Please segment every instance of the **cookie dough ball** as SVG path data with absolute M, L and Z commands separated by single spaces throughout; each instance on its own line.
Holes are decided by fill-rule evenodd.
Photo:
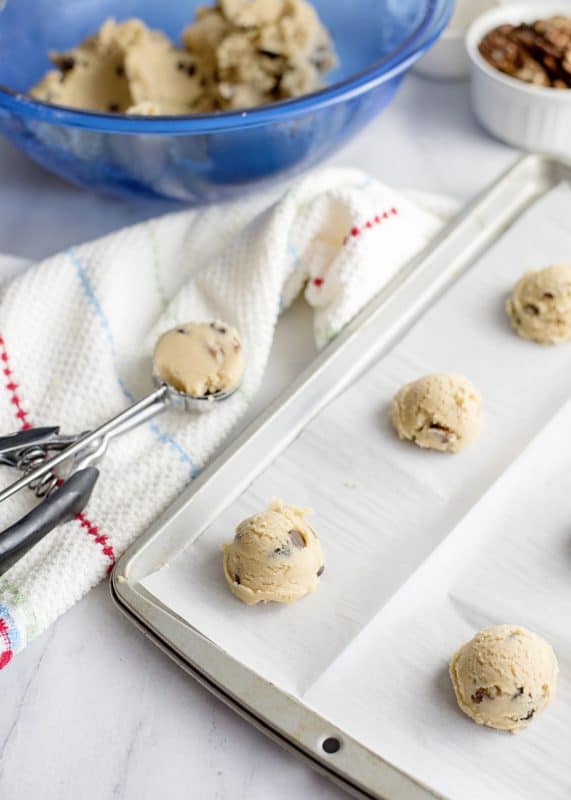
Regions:
M 248 605 L 269 601 L 291 603 L 314 591 L 324 570 L 323 554 L 316 533 L 305 521 L 306 510 L 277 501 L 272 502 L 267 510 L 246 519 L 238 525 L 234 541 L 224 546 L 224 574 L 229 587 L 235 596 Z
M 391 411 L 392 422 L 397 433 L 401 439 L 412 441 L 420 447 L 455 453 L 467 446 L 479 435 L 481 428 L 481 397 L 470 382 L 464 376 L 444 373 L 425 376 L 403 387 L 394 398 Z
M 548 706 L 556 693 L 558 669 L 557 659 L 552 648 L 544 639 L 520 626 L 512 625 L 498 625 L 480 631 L 473 639 L 462 646 L 454 656 L 450 666 L 450 674 L 459 707 L 466 714 L 476 723 L 497 729 L 515 732 L 528 726 L 531 720 Z
M 237 388 L 242 378 L 245 366 L 240 338 L 238 332 L 226 323 L 216 321 L 204 323 L 190 322 L 168 331 L 159 338 L 154 353 L 154 372 L 157 377 L 179 391 L 194 397 L 202 397 L 220 392 L 228 392 Z
M 571 265 L 554 265 L 539 271 L 529 271 L 518 281 L 506 306 L 513 328 L 523 338 L 544 344 L 557 344 L 571 339 Z

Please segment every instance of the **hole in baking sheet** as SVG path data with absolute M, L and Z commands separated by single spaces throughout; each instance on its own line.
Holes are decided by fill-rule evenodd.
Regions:
M 325 753 L 329 754 L 329 755 L 337 753 L 341 748 L 341 743 L 339 739 L 335 737 L 328 737 L 324 739 L 321 746 Z

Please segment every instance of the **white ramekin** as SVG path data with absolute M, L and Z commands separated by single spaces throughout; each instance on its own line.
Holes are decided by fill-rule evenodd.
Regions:
M 571 0 L 536 0 L 536 2 L 516 3 L 487 12 L 475 21 L 469 29 L 466 41 L 472 76 L 471 92 L 474 111 L 479 121 L 489 132 L 512 145 L 528 150 L 571 156 L 571 89 L 555 89 L 534 86 L 501 73 L 486 62 L 479 52 L 478 46 L 484 35 L 497 26 L 505 23 L 518 24 L 557 15 L 571 16 Z

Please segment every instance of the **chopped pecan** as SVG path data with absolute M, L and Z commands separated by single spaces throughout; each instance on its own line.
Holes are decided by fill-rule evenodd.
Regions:
M 294 529 L 289 531 L 289 536 L 292 542 L 295 547 L 301 549 L 306 547 L 306 543 L 305 539 L 302 534 L 298 531 Z
M 429 430 L 433 437 L 439 440 L 443 444 L 448 444 L 456 439 L 456 435 L 453 431 L 446 427 L 438 423 L 434 423 L 429 426 Z
M 479 45 L 480 53 L 490 65 L 502 72 L 523 81 L 536 85 L 555 88 L 571 88 L 571 17 L 555 16 L 532 23 L 523 23 L 517 26 L 511 25 L 501 25 L 488 32 Z

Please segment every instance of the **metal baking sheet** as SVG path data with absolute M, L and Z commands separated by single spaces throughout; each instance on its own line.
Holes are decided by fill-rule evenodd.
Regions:
M 473 604 L 453 588 L 446 553 L 456 553 L 463 588 L 474 581 L 464 562 L 465 540 L 482 538 L 507 496 L 525 511 L 517 531 L 526 542 L 526 505 L 509 494 L 514 472 L 522 483 L 532 475 L 546 497 L 554 483 L 553 473 L 537 470 L 532 456 L 555 469 L 545 443 L 566 429 L 571 381 L 568 359 L 560 349 L 532 348 L 509 333 L 501 307 L 504 293 L 523 269 L 559 259 L 568 242 L 569 164 L 537 157 L 526 157 L 483 196 L 431 248 L 398 276 L 300 377 L 296 384 L 232 445 L 120 561 L 113 576 L 113 592 L 120 607 L 193 674 L 247 716 L 362 796 L 394 798 L 525 796 L 527 791 L 546 787 L 526 777 L 522 794 L 512 794 L 522 756 L 533 765 L 533 752 L 546 754 L 528 732 L 515 747 L 465 721 L 452 706 L 443 668 L 452 648 L 483 624 L 501 620 L 524 588 L 525 558 L 539 558 L 531 547 L 516 546 L 509 536 L 479 543 L 503 556 L 506 545 L 516 549 L 500 581 L 487 587 L 486 598 L 496 598 L 502 618 L 493 620 L 493 607 L 481 602 L 480 587 L 485 581 L 479 549 L 470 555 L 476 576 Z M 327 579 L 313 597 L 287 610 L 263 609 L 261 615 L 238 606 L 222 584 L 218 543 L 229 538 L 235 522 L 274 495 L 318 508 L 317 522 L 327 556 Z M 490 416 L 481 442 L 456 460 L 399 445 L 386 426 L 386 404 L 399 384 L 423 372 L 451 368 L 468 373 L 484 390 Z M 503 785 L 492 767 L 480 770 L 474 786 L 465 783 L 472 764 L 465 749 L 481 748 L 482 758 L 495 746 L 506 766 Z M 559 750 L 550 748 L 551 797 L 565 797 Z M 537 607 L 524 609 L 531 627 L 540 627 L 548 597 L 540 596 Z M 434 735 L 436 751 L 432 760 L 415 740 L 410 721 L 422 740 Z M 449 739 L 457 745 L 448 752 L 446 736 L 437 742 L 442 726 L 460 726 Z M 340 741 L 339 751 L 327 754 L 322 747 L 327 737 Z M 566 654 L 569 645 L 559 634 L 558 651 Z M 484 524 L 472 531 L 484 505 Z M 439 759 L 443 755 L 453 763 L 444 770 Z M 556 735 L 559 718 L 554 715 L 550 730 Z M 462 280 L 444 297 L 445 290 L 462 275 Z M 429 308 L 421 326 L 411 326 Z M 552 543 L 557 550 L 560 521 Z M 415 677 L 409 687 L 401 677 Z M 399 643 L 399 630 L 409 632 Z

